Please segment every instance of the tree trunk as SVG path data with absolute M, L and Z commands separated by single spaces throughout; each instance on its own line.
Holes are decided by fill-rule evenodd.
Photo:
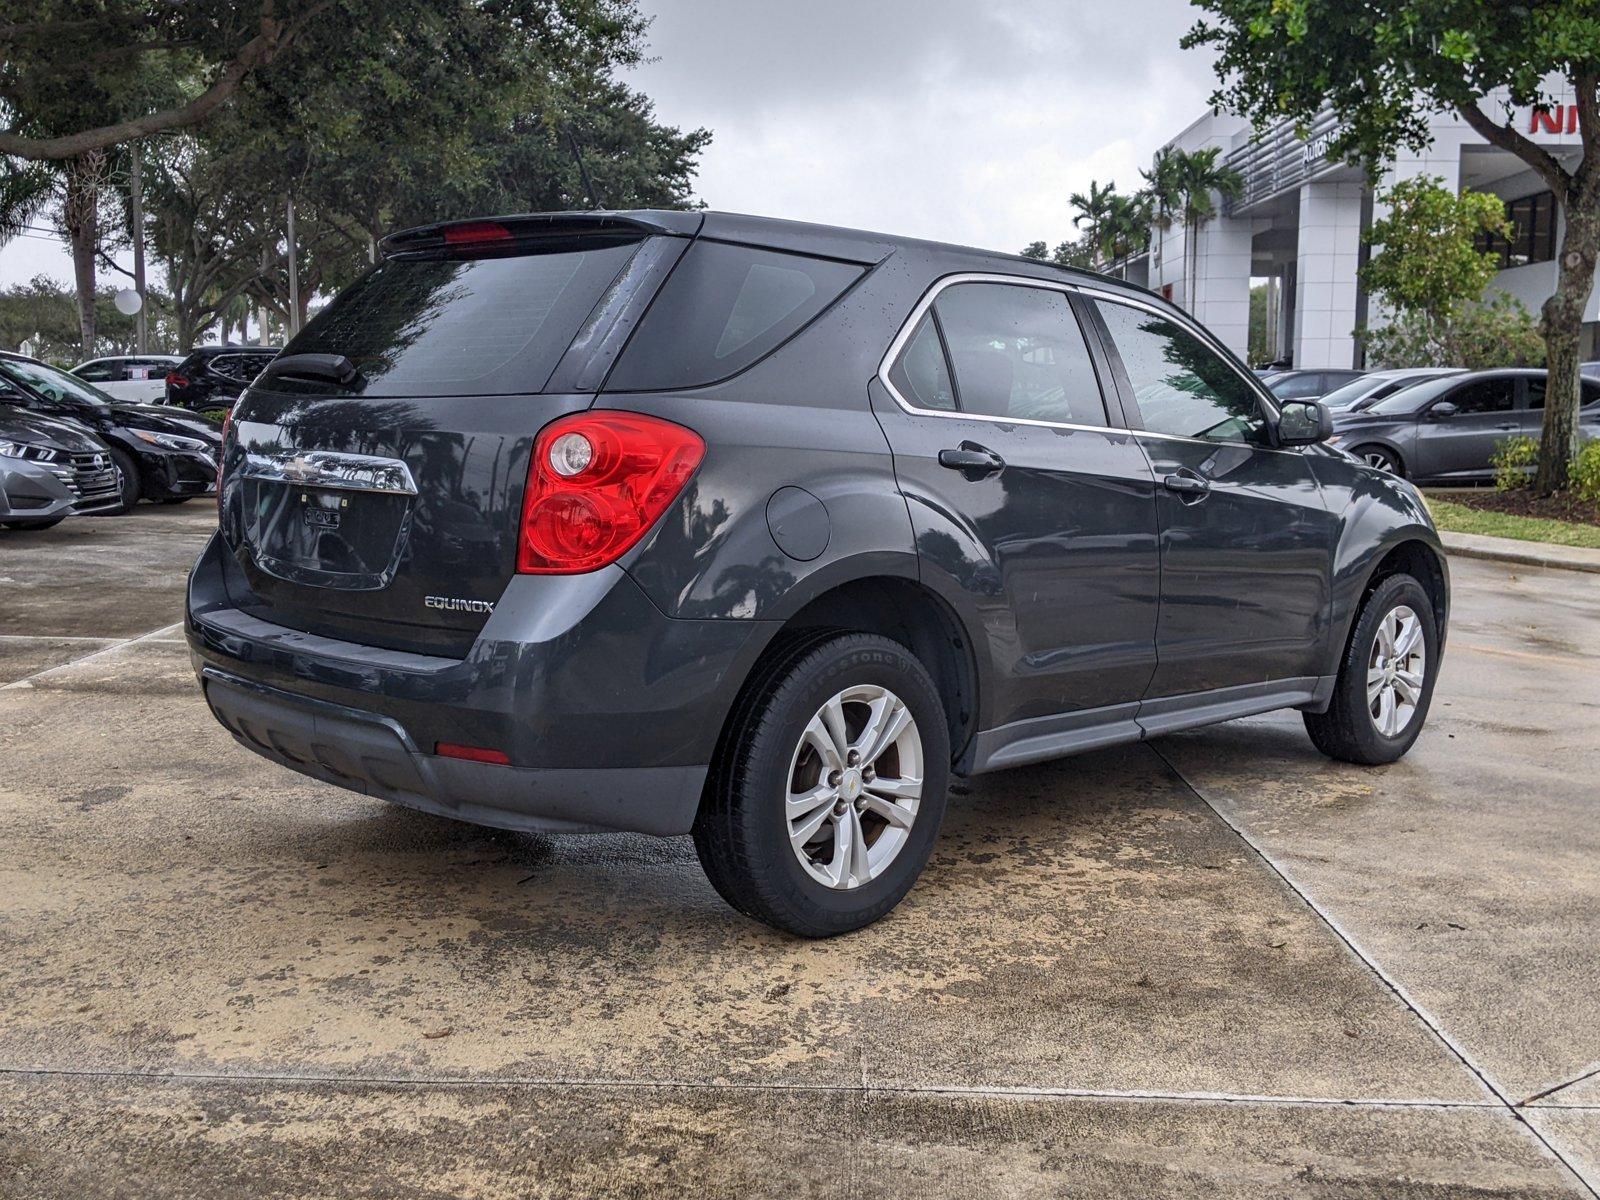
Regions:
M 73 159 L 67 166 L 62 217 L 73 260 L 83 358 L 94 358 L 97 334 L 95 304 L 96 274 L 96 251 L 98 247 L 98 204 L 106 157 L 104 151 L 93 151 Z
M 1593 288 L 1597 260 L 1600 256 L 1600 211 L 1584 211 L 1584 206 L 1568 206 L 1567 221 L 1560 252 L 1557 289 L 1542 307 L 1542 331 L 1546 341 L 1548 374 L 1539 459 L 1534 489 L 1542 496 L 1568 486 L 1570 461 L 1577 455 L 1579 436 L 1579 344 L 1583 315 Z

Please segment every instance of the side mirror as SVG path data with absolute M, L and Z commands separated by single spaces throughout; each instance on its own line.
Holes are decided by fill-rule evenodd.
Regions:
M 1430 408 L 1427 414 L 1427 419 L 1435 421 L 1448 420 L 1459 412 L 1458 406 L 1448 401 L 1441 401 Z
M 1305 446 L 1325 441 L 1333 434 L 1333 421 L 1331 411 L 1318 400 L 1292 400 L 1281 403 L 1278 425 L 1278 441 L 1283 447 Z

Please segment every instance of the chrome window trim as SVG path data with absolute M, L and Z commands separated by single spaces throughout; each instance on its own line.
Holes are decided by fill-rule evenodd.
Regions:
M 1217 439 L 1171 434 L 1125 426 L 1093 425 L 940 410 L 914 405 L 898 391 L 888 374 L 924 316 L 946 288 L 967 282 L 1036 287 L 1069 295 L 1074 293 L 1147 311 L 1176 324 L 1201 340 L 1243 381 L 1266 410 L 1269 420 L 1276 421 L 1280 413 L 1256 380 L 1247 377 L 1231 363 L 1217 340 L 1183 313 L 1089 284 L 983 272 L 969 272 L 945 276 L 935 281 L 919 301 L 892 340 L 875 376 L 898 406 L 911 415 L 980 422 L 998 426 L 1016 425 L 1106 433 L 1121 433 L 1135 437 L 1210 445 L 1233 445 L 1277 453 L 1299 453 L 1300 450 L 1258 445 L 1238 439 Z M 1103 403 L 1111 399 L 1102 393 Z
M 942 292 L 949 287 L 964 283 L 981 283 L 1028 286 L 1068 294 L 1078 290 L 1070 285 L 1056 281 L 989 273 L 959 273 L 936 280 L 914 307 L 891 343 L 879 366 L 876 377 L 901 409 L 912 415 L 971 421 L 1003 426 L 1016 425 L 1125 434 L 1139 432 L 1120 426 L 1079 424 L 1026 418 L 1016 418 L 925 408 L 913 404 L 902 395 L 889 378 L 889 372 L 925 315 Z M 1107 401 L 1102 383 L 1102 402 Z M 1087 351 L 1087 331 L 1080 330 L 1086 340 Z

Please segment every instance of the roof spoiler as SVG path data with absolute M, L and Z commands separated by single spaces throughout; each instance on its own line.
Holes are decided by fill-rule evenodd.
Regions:
M 624 213 L 602 211 L 525 214 L 440 222 L 395 232 L 380 240 L 379 249 L 385 255 L 489 245 L 495 243 L 525 243 L 550 238 L 568 238 L 588 236 L 645 236 L 653 234 L 693 238 L 705 219 L 701 213 L 666 210 L 648 210 Z

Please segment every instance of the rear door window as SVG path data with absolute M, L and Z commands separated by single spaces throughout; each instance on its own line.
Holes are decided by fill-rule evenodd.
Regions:
M 402 255 L 387 259 L 331 301 L 284 350 L 284 354 L 316 353 L 345 355 L 363 372 L 362 394 L 375 397 L 496 395 L 539 392 L 595 306 L 638 249 L 639 239 L 601 241 L 577 247 L 569 240 L 550 250 L 479 257 Z M 281 378 L 272 380 L 274 390 L 328 391 L 328 385 Z M 257 356 L 262 367 L 273 355 Z
M 1098 379 L 1085 340 L 1067 297 L 1058 290 L 1021 285 L 964 282 L 941 291 L 933 307 L 954 371 L 957 402 L 962 412 L 1004 419 L 1008 418 L 1104 427 L 1108 421 Z
M 606 385 L 608 391 L 667 390 L 703 386 L 726 379 L 755 364 L 813 320 L 865 272 L 864 266 L 719 242 L 696 241 L 657 296 Z
M 923 315 L 913 334 L 889 371 L 889 378 L 895 389 L 908 403 L 920 408 L 948 411 L 956 409 L 954 389 L 943 344 L 931 315 Z

